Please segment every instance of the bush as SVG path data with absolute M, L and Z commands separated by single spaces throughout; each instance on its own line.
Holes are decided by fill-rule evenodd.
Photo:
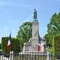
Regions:
M 20 43 L 18 39 L 12 38 L 11 39 L 11 51 L 18 52 L 20 51 Z M 6 54 L 8 53 L 9 55 L 10 51 L 8 50 L 7 49 L 8 38 L 9 39 L 8 37 L 2 37 L 2 46 L 1 44 L 3 53 L 7 53 Z
M 1 47 L 2 45 L 2 50 L 4 53 L 8 53 L 11 52 L 7 50 L 7 47 L 8 37 L 2 37 L 2 42 Z
M 17 52 L 21 51 L 20 50 L 20 43 L 18 39 L 13 38 L 11 42 L 12 42 L 12 51 Z

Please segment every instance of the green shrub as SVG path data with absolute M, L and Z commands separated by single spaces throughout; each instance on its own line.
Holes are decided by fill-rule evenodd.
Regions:
M 11 42 L 12 42 L 12 51 L 17 52 L 21 51 L 20 50 L 20 43 L 18 39 L 13 38 Z
M 2 37 L 2 42 L 1 47 L 2 45 L 2 50 L 4 53 L 8 53 L 11 52 L 7 50 L 7 47 L 8 37 Z
M 11 51 L 18 52 L 20 51 L 20 44 L 19 40 L 15 38 L 11 38 Z M 5 53 L 9 53 L 10 52 L 7 48 L 8 39 L 10 38 L 6 37 L 2 37 L 2 42 L 1 47 L 2 45 L 2 51 Z

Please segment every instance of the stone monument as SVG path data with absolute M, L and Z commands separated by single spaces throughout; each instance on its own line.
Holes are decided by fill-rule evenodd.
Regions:
M 44 48 L 45 42 L 40 38 L 39 33 L 39 23 L 37 19 L 37 13 L 36 9 L 34 9 L 33 18 L 34 19 L 32 23 L 32 36 L 29 40 L 29 41 L 24 43 L 23 52 L 44 52 L 45 51 Z

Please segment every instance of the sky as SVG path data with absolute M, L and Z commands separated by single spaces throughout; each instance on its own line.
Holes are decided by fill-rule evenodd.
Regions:
M 11 32 L 12 37 L 16 37 L 18 30 L 19 32 L 19 27 L 25 22 L 27 21 L 32 22 L 33 22 L 33 16 L 32 16 L 35 8 L 37 10 L 37 14 L 38 18 L 37 18 L 39 22 L 39 32 L 41 37 L 43 37 L 47 32 L 47 25 L 50 21 L 50 19 L 54 13 L 59 13 L 60 11 L 60 0 L 0 0 L 0 40 L 2 37 L 9 36 L 10 32 Z

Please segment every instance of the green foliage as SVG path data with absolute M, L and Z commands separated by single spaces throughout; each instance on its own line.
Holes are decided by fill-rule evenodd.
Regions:
M 0 44 L 0 50 L 1 48 L 1 42 Z
M 11 52 L 7 50 L 7 47 L 8 37 L 2 37 L 2 46 L 1 44 L 2 48 L 2 50 L 4 53 L 8 53 Z
M 20 43 L 18 39 L 12 38 L 11 39 L 11 51 L 17 51 L 18 53 L 20 50 Z M 5 53 L 9 53 L 10 51 L 8 50 L 7 49 L 8 38 L 9 39 L 8 37 L 2 37 L 2 46 L 1 44 L 2 48 L 2 51 Z
M 21 46 L 22 47 L 23 47 L 23 43 L 26 42 L 31 38 L 32 34 L 32 22 L 27 22 L 23 23 L 19 28 L 19 32 L 18 30 L 17 38 L 20 40 Z
M 55 40 L 54 45 L 55 51 L 55 55 L 60 55 L 60 36 L 56 36 L 54 40 Z
M 20 41 L 18 39 L 12 38 L 12 42 L 11 40 L 12 44 L 11 42 L 12 47 L 12 51 L 16 52 L 20 52 Z
M 55 13 L 52 17 L 51 16 L 50 22 L 47 26 L 48 30 L 47 31 L 47 35 L 46 33 L 45 38 L 51 45 L 52 43 L 53 36 L 55 36 L 60 35 L 60 13 L 58 14 Z

